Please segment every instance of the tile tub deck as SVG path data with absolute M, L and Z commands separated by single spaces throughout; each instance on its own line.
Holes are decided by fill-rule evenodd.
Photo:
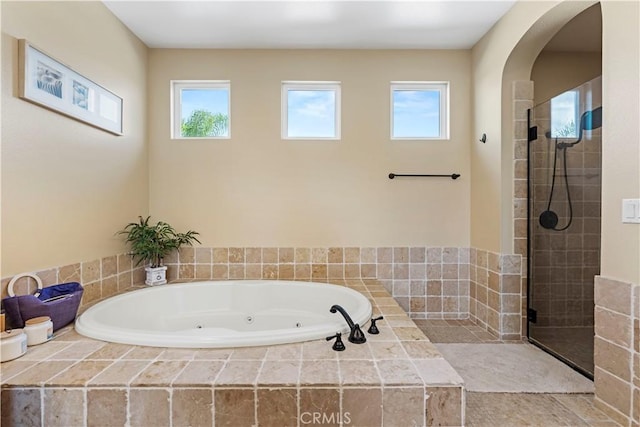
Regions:
M 464 390 L 461 378 L 383 287 L 375 280 L 330 280 L 360 291 L 371 299 L 374 316 L 381 314 L 386 318 L 379 322 L 380 335 L 367 335 L 368 342 L 356 346 L 345 339 L 346 351 L 334 352 L 329 341 L 318 341 L 272 346 L 229 349 L 180 349 L 147 347 L 103 342 L 81 336 L 71 327 L 58 331 L 52 341 L 29 348 L 24 357 L 1 364 L 2 402 L 1 426 L 184 426 L 298 426 L 312 425 L 377 426 L 464 425 Z

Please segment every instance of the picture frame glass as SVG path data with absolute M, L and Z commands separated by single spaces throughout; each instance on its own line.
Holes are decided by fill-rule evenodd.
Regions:
M 20 88 L 20 97 L 28 101 L 117 135 L 123 135 L 123 100 L 117 95 L 87 78 L 33 46 L 25 40 L 19 40 L 19 46 L 21 83 Z

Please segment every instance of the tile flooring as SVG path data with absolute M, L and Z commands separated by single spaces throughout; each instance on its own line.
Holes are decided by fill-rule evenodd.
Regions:
M 561 426 L 614 426 L 618 425 L 593 405 L 593 394 L 527 394 L 466 392 L 466 427 L 509 427 L 532 426 L 550 427 Z M 417 326 L 435 343 L 492 343 L 501 344 L 500 340 L 469 320 L 414 320 Z

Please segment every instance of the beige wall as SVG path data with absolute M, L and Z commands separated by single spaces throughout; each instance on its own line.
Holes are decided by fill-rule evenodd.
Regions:
M 179 229 L 192 228 L 201 232 L 204 246 L 467 246 L 469 242 L 469 174 L 470 82 L 470 51 L 300 51 L 168 50 L 152 49 L 149 64 L 150 210 L 155 218 L 169 221 Z M 196 141 L 170 140 L 169 89 L 171 79 L 231 79 L 231 139 Z M 336 80 L 342 82 L 342 141 L 285 141 L 280 138 L 280 90 L 282 80 Z M 447 141 L 391 141 L 389 137 L 389 83 L 394 80 L 451 81 L 451 139 Z M 459 173 L 463 176 L 455 181 L 446 178 L 388 179 L 388 173 Z
M 209 245 L 466 245 L 508 253 L 511 240 L 509 146 L 501 143 L 511 112 L 503 108 L 503 71 L 508 60 L 517 64 L 513 77 L 531 71 L 536 46 L 524 61 L 514 60 L 512 53 L 527 31 L 553 8 L 571 18 L 571 9 L 583 9 L 594 2 L 518 2 L 470 52 L 372 51 L 152 51 L 149 72 L 150 96 L 146 99 L 146 48 L 99 3 L 2 2 L 2 275 L 94 258 L 122 251 L 122 244 L 112 233 L 137 215 L 147 213 L 200 231 Z M 638 197 L 638 98 L 629 94 L 638 93 L 637 2 L 603 2 L 603 75 L 605 115 L 603 169 L 603 275 L 638 283 L 639 227 L 620 223 L 620 198 Z M 17 38 L 25 38 L 125 98 L 125 137 L 116 137 L 17 99 L 15 84 Z M 279 137 L 279 82 L 284 79 L 334 79 L 343 81 L 343 141 L 326 143 L 281 141 Z M 184 142 L 169 140 L 168 83 L 170 79 L 225 78 L 232 79 L 233 140 Z M 452 141 L 391 143 L 388 138 L 388 80 L 452 80 Z M 389 181 L 385 176 L 390 172 L 462 172 L 459 181 L 427 179 Z M 148 197 L 146 138 L 148 116 L 152 189 Z M 487 145 L 476 141 L 485 132 Z
M 603 153 L 601 275 L 606 277 L 640 284 L 640 225 L 621 223 L 621 199 L 626 198 L 640 197 L 640 134 L 637 119 L 640 114 L 640 90 L 638 80 L 640 73 L 639 24 L 637 19 L 639 3 L 630 1 L 605 1 L 601 3 L 603 48 L 602 55 L 603 97 L 603 120 L 602 137 Z M 527 70 L 531 70 L 536 51 L 531 49 L 541 49 L 546 43 L 544 34 L 594 2 L 563 2 L 543 14 L 523 39 L 509 59 L 505 72 L 505 80 L 516 79 Z M 508 222 L 502 220 L 503 236 L 510 231 Z M 503 170 L 512 170 L 511 162 L 504 161 Z M 508 109 L 503 111 L 502 120 L 511 113 Z M 538 8 L 545 8 L 545 4 L 538 4 Z
M 506 252 L 511 250 L 512 223 L 500 208 L 513 202 L 508 193 L 512 164 L 508 156 L 499 156 L 500 135 L 495 147 L 489 147 L 493 132 L 499 131 L 502 122 L 502 142 L 507 141 L 511 130 L 510 124 L 511 110 L 500 106 L 500 97 L 495 95 L 501 88 L 498 78 L 504 74 L 502 99 L 512 99 L 503 88 L 513 80 L 527 79 L 535 59 L 550 37 L 570 19 L 594 2 L 518 2 L 472 50 L 474 93 L 474 133 L 479 134 L 489 128 L 487 145 L 473 144 L 471 153 L 472 173 L 471 205 L 472 211 L 471 246 L 492 249 L 496 246 Z M 640 231 L 637 225 L 621 224 L 621 199 L 638 197 L 640 190 L 639 164 L 640 154 L 637 119 L 639 110 L 638 87 L 639 62 L 638 35 L 638 3 L 630 1 L 603 1 L 602 5 L 603 33 L 602 71 L 603 77 L 603 174 L 602 275 L 635 283 L 640 282 Z M 502 144 L 505 151 L 511 148 Z M 502 187 L 502 195 L 497 194 Z
M 640 114 L 640 25 L 638 18 L 640 14 L 640 3 L 633 1 L 617 2 L 607 1 L 602 3 L 603 29 L 603 126 L 602 130 L 603 150 L 602 235 L 602 249 L 601 272 L 603 276 L 633 283 L 640 284 L 640 224 L 622 224 L 621 219 L 621 199 L 626 198 L 640 198 L 640 128 L 638 121 Z
M 124 245 L 113 234 L 128 222 L 148 212 L 148 176 L 146 142 L 146 82 L 147 48 L 120 23 L 100 2 L 3 2 L 2 7 L 2 276 L 93 259 L 124 252 Z M 118 137 L 17 98 L 17 40 L 24 38 L 80 73 L 111 90 L 124 99 L 124 136 Z
M 472 174 L 471 205 L 471 246 L 501 253 L 513 253 L 513 140 L 514 136 L 511 86 L 513 81 L 529 80 L 533 64 L 540 51 L 559 29 L 581 11 L 592 5 L 594 1 L 575 2 L 567 1 L 518 1 L 472 49 L 472 62 L 474 94 L 473 111 L 474 116 L 472 133 L 476 135 L 487 134 L 487 144 L 472 144 L 471 160 Z M 546 15 L 553 8 L 555 13 Z
M 550 2 L 539 5 L 533 2 L 517 2 L 472 49 L 473 111 L 473 126 L 472 134 L 476 137 L 486 132 L 487 140 L 485 144 L 474 141 L 471 145 L 471 165 L 472 171 L 471 208 L 474 213 L 471 218 L 471 246 L 495 252 L 511 252 L 503 248 L 508 240 L 504 234 L 502 225 L 509 217 L 511 206 L 511 199 L 505 199 L 505 190 L 503 186 L 512 172 L 503 164 L 503 149 L 508 148 L 503 141 L 503 121 L 511 121 L 510 110 L 505 107 L 510 106 L 511 94 L 503 94 L 503 72 L 508 59 L 515 47 L 530 27 L 546 8 L 550 8 L 554 3 Z M 509 104 L 503 105 L 503 99 L 508 96 Z
M 601 75 L 602 69 L 601 52 L 566 52 L 544 51 L 537 57 L 531 72 L 531 80 L 535 82 L 534 105 L 540 104 L 559 94 L 576 87 Z

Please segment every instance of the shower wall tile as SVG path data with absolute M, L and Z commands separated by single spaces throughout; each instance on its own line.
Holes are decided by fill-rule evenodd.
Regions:
M 600 169 L 601 155 L 601 140 L 598 132 L 589 132 L 581 143 L 571 148 L 566 153 L 573 212 L 573 221 L 570 227 L 561 233 L 544 229 L 534 223 L 532 229 L 532 264 L 534 268 L 531 273 L 536 295 L 539 285 L 553 285 L 554 292 L 532 300 L 532 306 L 538 310 L 538 326 L 593 326 L 593 277 L 599 274 L 600 257 L 599 248 L 600 237 L 601 185 Z M 538 126 L 538 133 L 541 137 L 532 144 L 530 165 L 533 179 L 531 190 L 534 219 L 541 212 L 547 210 L 553 172 L 554 144 L 542 136 L 550 126 L 550 102 L 535 107 L 531 123 Z M 568 204 L 565 192 L 555 192 L 551 209 L 559 214 L 561 225 L 568 223 Z M 527 254 L 524 240 L 518 241 L 520 233 L 516 231 L 514 244 L 517 253 Z M 564 158 L 558 157 L 560 169 Z M 527 274 L 523 267 L 523 277 Z

